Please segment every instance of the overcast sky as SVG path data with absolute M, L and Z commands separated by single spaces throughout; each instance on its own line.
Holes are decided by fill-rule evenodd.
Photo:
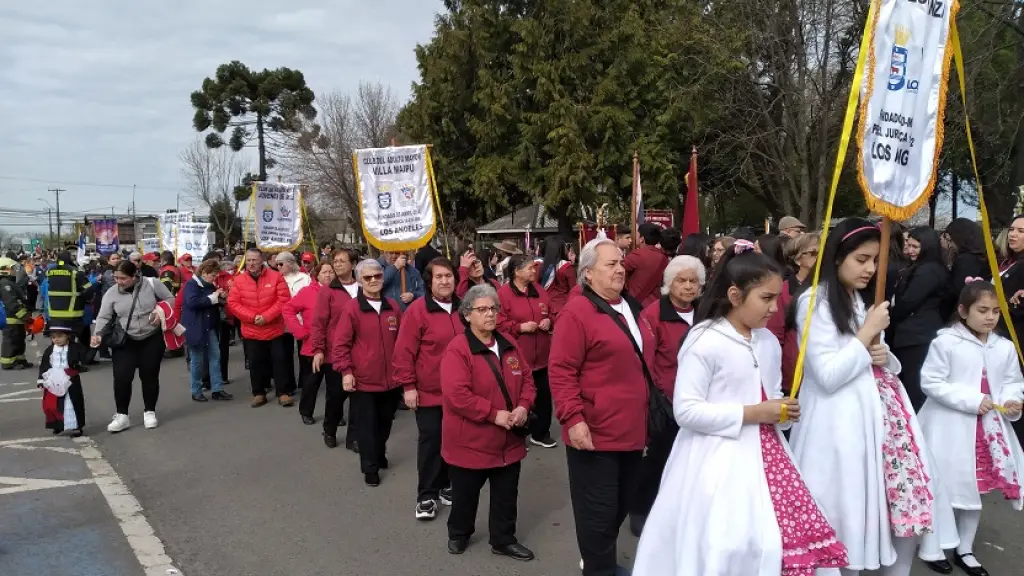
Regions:
M 35 2 L 2 2 L 0 18 L 0 208 L 47 209 L 39 197 L 55 203 L 47 188 L 59 187 L 68 190 L 61 195 L 61 211 L 125 212 L 132 200 L 132 184 L 137 185 L 136 203 L 139 214 L 173 208 L 182 185 L 177 154 L 195 138 L 189 95 L 221 64 L 236 59 L 255 69 L 285 66 L 302 70 L 310 87 L 318 94 L 336 90 L 353 92 L 360 81 L 377 81 L 390 86 L 403 103 L 408 97 L 411 83 L 418 79 L 414 47 L 431 39 L 435 13 L 442 8 L 441 0 L 298 0 L 286 3 L 266 0 L 181 0 L 174 2 L 44 0 Z M 26 220 L 0 214 L 0 229 L 25 229 Z M 182 197 L 182 210 L 192 201 Z

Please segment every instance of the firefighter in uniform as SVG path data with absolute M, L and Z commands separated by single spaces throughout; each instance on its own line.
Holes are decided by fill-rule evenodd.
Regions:
M 64 326 L 81 339 L 84 331 L 87 337 L 89 327 L 84 324 L 85 304 L 92 298 L 98 287 L 89 281 L 87 275 L 78 268 L 69 251 L 65 250 L 58 254 L 56 265 L 46 271 L 47 297 L 47 309 L 50 323 Z
M 175 295 L 180 291 L 182 284 L 182 274 L 180 269 L 175 264 L 174 254 L 170 251 L 164 251 L 161 255 L 161 266 L 159 270 L 159 279 L 168 289 L 171 293 Z
M 3 257 L 0 261 L 0 299 L 5 307 L 7 318 L 7 324 L 2 333 L 2 343 L 0 343 L 0 367 L 4 370 L 32 368 L 33 364 L 26 360 L 26 324 L 32 321 L 26 293 L 17 285 L 15 274 L 19 264 L 11 258 Z

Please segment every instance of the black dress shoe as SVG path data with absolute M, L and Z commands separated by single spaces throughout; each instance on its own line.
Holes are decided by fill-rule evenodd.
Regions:
M 233 395 L 229 393 L 221 391 L 211 393 L 211 399 L 217 401 L 228 401 L 233 399 Z
M 311 425 L 315 424 L 316 420 L 311 416 L 307 416 L 303 415 L 301 417 L 303 424 L 307 425 Z
M 327 447 L 332 449 L 337 446 L 337 440 L 335 435 L 330 435 L 325 432 L 324 431 L 323 436 L 324 442 Z
M 492 553 L 509 557 L 521 561 L 528 561 L 532 560 L 536 557 L 533 552 L 524 546 L 518 543 L 514 543 L 508 545 L 496 547 L 492 547 Z
M 368 486 L 375 487 L 380 485 L 381 481 L 379 473 L 368 473 L 364 474 L 364 481 Z
M 924 564 L 932 571 L 941 574 L 952 574 L 953 568 L 949 561 L 944 559 L 945 560 L 933 561 L 925 561 Z
M 463 554 L 468 547 L 469 542 L 468 539 L 462 539 L 459 538 L 455 539 L 449 539 L 447 547 L 450 554 L 459 555 Z
M 69 436 L 73 438 L 83 437 L 83 430 L 80 428 L 77 429 L 74 429 L 69 432 Z
M 191 398 L 192 398 L 193 401 L 198 402 L 207 402 L 208 398 L 203 394 L 193 394 Z
M 962 554 L 954 554 L 954 563 L 969 576 L 989 576 L 989 574 L 985 568 L 981 566 L 973 567 L 968 566 L 964 563 L 963 558 L 969 556 L 976 558 L 973 553 Z

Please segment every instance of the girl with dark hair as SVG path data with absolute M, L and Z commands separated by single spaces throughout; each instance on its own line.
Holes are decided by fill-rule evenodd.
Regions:
M 679 255 L 692 256 L 700 260 L 707 272 L 710 273 L 712 266 L 711 247 L 709 239 L 706 234 L 688 234 L 683 242 L 682 246 L 679 251 Z
M 967 277 L 980 277 L 986 280 L 991 280 L 991 273 L 988 266 L 982 228 L 975 222 L 965 218 L 955 218 L 941 235 L 942 246 L 947 252 L 951 271 L 949 279 L 950 289 L 944 304 L 943 317 L 947 318 L 953 315 L 957 306 L 957 298 L 963 289 Z
M 959 296 L 956 318 L 951 326 L 940 330 L 931 347 L 921 373 L 921 384 L 928 398 L 920 412 L 922 430 L 928 445 L 944 447 L 934 454 L 936 467 L 956 518 L 956 525 L 960 542 L 953 559 L 962 570 L 972 576 L 988 575 L 973 553 L 973 543 L 980 523 L 983 493 L 997 492 L 1019 511 L 1024 507 L 1020 484 L 1020 474 L 1024 465 L 1024 454 L 1016 437 L 1010 433 L 1010 422 L 1019 420 L 1024 399 L 1024 381 L 1013 343 L 993 333 L 999 318 L 999 306 L 994 286 L 979 277 L 968 279 Z M 937 572 L 949 573 L 952 566 L 944 559 L 929 565 Z
M 920 384 L 920 370 L 935 334 L 944 326 L 946 317 L 942 317 L 942 305 L 945 301 L 948 288 L 948 273 L 943 262 L 941 246 L 939 236 L 932 228 L 918 227 L 910 231 L 908 242 L 915 244 L 917 256 L 898 284 L 891 316 L 893 327 L 892 337 L 888 342 L 902 367 L 900 378 L 915 410 L 919 410 L 925 400 Z
M 807 412 L 793 429 L 790 442 L 798 465 L 814 497 L 836 528 L 838 540 L 848 546 L 849 566 L 842 571 L 844 576 L 856 576 L 863 570 L 873 570 L 886 565 L 888 576 L 909 576 L 919 536 L 931 530 L 938 538 L 925 540 L 918 554 L 926 561 L 943 560 L 942 548 L 957 545 L 951 514 L 943 507 L 928 449 L 910 401 L 895 374 L 900 373 L 900 364 L 883 343 L 875 343 L 889 323 L 888 301 L 867 308 L 860 294 L 874 285 L 880 247 L 879 227 L 861 218 L 846 219 L 829 234 L 822 258 L 820 283 L 816 291 L 807 291 L 797 300 L 797 330 L 802 332 L 808 313 L 812 317 L 806 346 L 805 369 L 800 399 Z M 816 304 L 810 309 L 810 297 L 816 293 Z
M 540 268 L 539 282 L 548 292 L 551 302 L 553 312 L 557 313 L 568 301 L 570 291 L 577 283 L 576 272 L 574 267 L 576 255 L 572 243 L 566 242 L 562 237 L 552 237 L 545 240 L 543 262 Z
M 1009 335 L 1006 326 L 1006 322 L 1012 322 L 1015 331 L 1019 339 L 1024 339 L 1024 308 L 1021 304 L 1024 293 L 1024 265 L 1021 261 L 1024 257 L 1024 215 L 1016 215 L 1008 228 L 1007 244 L 1008 250 L 1008 258 L 1002 267 L 1000 273 L 1009 311 L 1009 318 L 1000 318 L 1000 332 L 1005 336 Z
M 784 254 L 784 240 L 777 235 L 773 234 L 766 234 L 759 237 L 755 243 L 755 250 L 765 255 L 776 263 L 782 272 L 783 280 L 787 280 L 793 274 L 789 264 Z
M 675 418 L 680 427 L 662 479 L 661 487 L 642 534 L 633 571 L 634 576 L 707 573 L 709 567 L 726 567 L 729 574 L 811 574 L 817 568 L 833 568 L 847 565 L 846 551 L 805 485 L 782 436 L 779 425 L 801 419 L 798 401 L 781 396 L 781 350 L 777 340 L 764 326 L 776 309 L 783 282 L 778 264 L 753 250 L 753 243 L 741 240 L 720 259 L 719 270 L 696 313 L 700 322 L 687 333 L 682 346 L 675 384 L 673 402 Z

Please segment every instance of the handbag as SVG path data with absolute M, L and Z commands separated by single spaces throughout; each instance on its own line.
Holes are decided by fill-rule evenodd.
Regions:
M 137 301 L 143 285 L 146 279 L 136 275 L 136 283 L 131 307 L 124 328 L 119 324 L 116 312 L 112 319 L 108 329 L 105 334 L 106 346 L 112 350 L 116 350 L 124 348 L 128 339 L 127 331 L 133 316 Z
M 603 299 L 588 288 L 584 290 L 585 296 L 603 313 L 609 316 L 624 333 L 632 345 L 635 353 L 641 364 L 648 391 L 647 435 L 649 444 L 656 439 L 677 434 L 679 427 L 675 419 L 671 401 L 655 383 L 641 351 L 630 330 L 617 312 Z
M 514 407 L 503 377 L 497 365 L 493 356 L 489 353 L 485 353 L 486 359 L 498 384 L 500 390 L 505 401 L 508 412 L 513 412 Z M 515 426 L 510 430 L 516 437 L 525 438 L 530 435 L 532 426 L 537 418 L 536 414 L 531 409 L 527 415 L 527 421 L 521 426 Z

